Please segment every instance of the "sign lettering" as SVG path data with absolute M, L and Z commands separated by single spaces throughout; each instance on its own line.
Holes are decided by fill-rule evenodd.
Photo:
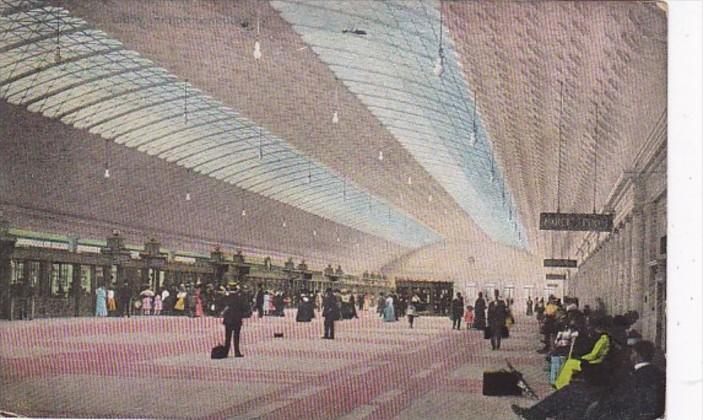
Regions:
M 613 228 L 613 214 L 587 214 L 565 213 L 540 213 L 540 230 L 578 231 L 593 231 L 610 232 Z
M 552 267 L 573 268 L 577 268 L 577 261 L 568 259 L 544 259 L 544 267 Z

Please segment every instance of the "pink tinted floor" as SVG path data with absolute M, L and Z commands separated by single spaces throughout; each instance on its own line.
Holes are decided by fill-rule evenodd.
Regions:
M 480 331 L 453 330 L 447 317 L 420 317 L 411 331 L 405 319 L 395 323 L 384 323 L 371 313 L 362 313 L 359 320 L 336 322 L 336 340 L 321 340 L 322 322 L 319 318 L 310 323 L 295 323 L 293 310 L 283 318 L 247 319 L 242 331 L 243 359 L 210 360 L 210 348 L 222 340 L 223 329 L 219 319 L 167 317 L 87 318 L 0 322 L 0 408 L 29 416 L 66 417 L 171 418 L 235 418 L 452 419 L 515 419 L 509 404 L 531 405 L 532 401 L 517 397 L 483 397 L 481 393 L 483 371 L 505 368 L 507 358 L 524 376 L 541 397 L 549 393 L 544 357 L 534 352 L 539 346 L 536 320 L 520 316 L 500 351 L 492 351 Z M 284 338 L 273 338 L 274 332 L 284 332 Z

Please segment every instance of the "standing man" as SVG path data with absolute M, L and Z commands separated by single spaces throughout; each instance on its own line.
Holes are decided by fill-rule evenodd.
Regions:
M 131 292 L 128 284 L 125 280 L 118 290 L 118 302 L 120 314 L 121 317 L 127 316 L 128 318 L 130 315 L 130 306 Z
M 340 311 L 336 297 L 330 287 L 326 291 L 326 295 L 323 301 L 323 312 L 322 314 L 325 319 L 324 322 L 324 334 L 323 339 L 334 339 L 334 321 L 340 318 Z
M 228 357 L 231 346 L 232 335 L 234 335 L 234 343 L 235 357 L 239 358 L 244 357 L 240 350 L 240 335 L 242 324 L 242 319 L 248 317 L 251 311 L 248 310 L 249 304 L 243 296 L 239 287 L 236 285 L 234 291 L 229 294 L 225 299 L 226 306 L 222 314 L 225 327 L 225 353 Z
M 492 350 L 499 350 L 501 341 L 502 329 L 506 326 L 507 308 L 505 302 L 500 297 L 497 288 L 494 292 L 495 299 L 491 301 L 488 307 L 488 328 L 490 329 Z
M 259 287 L 255 298 L 255 304 L 258 314 L 258 318 L 262 318 L 264 314 L 264 294 L 263 285 L 259 283 Z
M 464 301 L 461 293 L 457 293 L 456 297 L 453 300 L 451 306 L 451 311 L 453 323 L 453 329 L 460 330 L 461 328 L 460 326 L 462 317 L 464 312 Z
M 479 292 L 476 300 L 474 304 L 474 311 L 475 315 L 474 320 L 474 328 L 481 330 L 484 330 L 486 327 L 486 317 L 485 313 L 486 309 L 486 303 L 482 292 Z

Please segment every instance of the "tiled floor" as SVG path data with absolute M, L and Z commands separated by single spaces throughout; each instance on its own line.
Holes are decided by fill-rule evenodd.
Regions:
M 446 317 L 423 317 L 416 320 L 416 328 L 410 330 L 406 322 L 384 323 L 371 313 L 363 313 L 359 320 L 337 322 L 336 341 L 321 340 L 322 322 L 319 318 L 310 323 L 295 323 L 292 311 L 283 318 L 253 318 L 246 321 L 242 334 L 242 349 L 246 357 L 241 359 L 211 360 L 209 354 L 211 347 L 221 341 L 223 328 L 215 318 L 134 317 L 129 319 L 68 319 L 0 322 L 0 408 L 29 416 L 75 417 L 239 418 L 450 419 L 515 419 L 508 406 L 515 401 L 529 406 L 530 400 L 510 397 L 483 397 L 481 393 L 483 371 L 504 368 L 506 358 L 521 371 L 541 396 L 548 393 L 544 358 L 534 352 L 538 344 L 535 320 L 521 317 L 500 351 L 495 353 L 479 331 L 454 331 Z M 274 332 L 284 332 L 284 338 L 273 338 Z

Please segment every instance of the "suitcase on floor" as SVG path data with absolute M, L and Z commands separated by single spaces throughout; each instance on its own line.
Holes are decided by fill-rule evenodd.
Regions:
M 492 334 L 490 328 L 487 327 L 483 329 L 484 333 L 484 339 L 490 339 Z
M 518 396 L 522 395 L 522 390 L 518 384 L 521 379 L 521 375 L 517 372 L 501 371 L 487 371 L 483 373 L 483 387 L 482 394 L 486 396 Z
M 227 358 L 227 353 L 225 347 L 221 345 L 216 345 L 218 346 L 213 347 L 211 351 L 211 359 L 223 359 Z

